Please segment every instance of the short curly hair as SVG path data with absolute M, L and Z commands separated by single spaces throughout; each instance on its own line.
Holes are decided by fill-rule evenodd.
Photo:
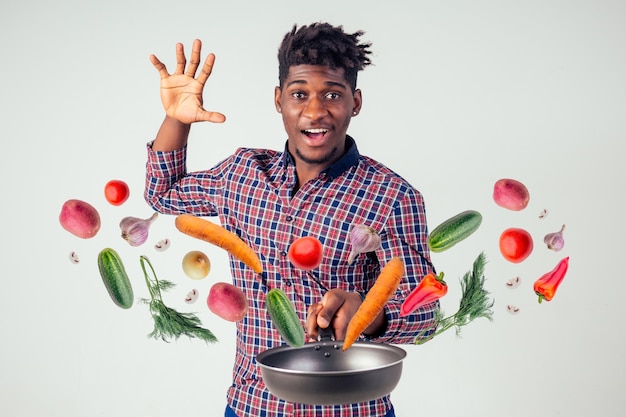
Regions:
M 333 26 L 327 23 L 318 22 L 298 28 L 295 24 L 292 30 L 285 35 L 278 51 L 279 71 L 279 86 L 282 87 L 291 66 L 300 65 L 320 65 L 327 66 L 333 69 L 344 69 L 346 79 L 353 91 L 356 90 L 357 73 L 371 63 L 369 56 L 371 43 L 359 43 L 359 38 L 365 33 L 361 30 L 351 34 L 344 32 L 343 26 Z

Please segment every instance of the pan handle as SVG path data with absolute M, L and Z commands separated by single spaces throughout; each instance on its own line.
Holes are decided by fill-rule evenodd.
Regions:
M 326 328 L 322 328 L 318 326 L 318 341 L 335 341 L 335 339 L 334 334 L 330 325 Z

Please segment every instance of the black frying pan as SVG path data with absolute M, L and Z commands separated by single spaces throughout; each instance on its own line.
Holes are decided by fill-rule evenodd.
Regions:
M 387 395 L 396 387 L 401 375 L 403 360 L 407 353 L 401 348 L 386 344 L 364 341 L 356 341 L 347 351 L 342 350 L 342 343 L 331 339 L 307 343 L 301 347 L 283 346 L 266 350 L 258 354 L 256 358 L 261 370 L 261 375 L 266 386 L 273 395 L 286 401 L 295 403 L 327 405 L 334 404 L 348 404 L 369 401 Z

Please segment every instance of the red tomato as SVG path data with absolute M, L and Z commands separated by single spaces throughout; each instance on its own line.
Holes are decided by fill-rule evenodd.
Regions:
M 117 206 L 121 205 L 128 199 L 130 195 L 130 191 L 128 185 L 124 181 L 118 180 L 112 180 L 107 182 L 104 188 L 104 192 L 106 200 L 111 204 Z
M 290 246 L 288 253 L 288 258 L 293 265 L 300 269 L 308 271 L 317 268 L 322 261 L 323 247 L 321 243 L 317 238 L 310 236 L 307 236 L 296 239 Z
M 523 229 L 517 228 L 507 228 L 501 235 L 499 239 L 499 248 L 501 253 L 504 257 L 507 260 L 514 263 L 519 263 L 526 259 L 531 253 L 533 249 L 533 241 L 530 233 Z

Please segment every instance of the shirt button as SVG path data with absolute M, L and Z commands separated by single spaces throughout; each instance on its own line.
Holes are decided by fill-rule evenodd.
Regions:
M 289 222 L 293 221 L 293 217 L 289 215 L 287 216 L 286 217 L 286 221 Z
M 287 256 L 287 252 L 285 251 L 281 251 L 280 254 L 282 258 L 283 256 L 283 258 Z
M 286 279 L 285 281 L 285 285 L 289 286 L 288 287 L 292 286 L 292 281 L 290 279 Z

